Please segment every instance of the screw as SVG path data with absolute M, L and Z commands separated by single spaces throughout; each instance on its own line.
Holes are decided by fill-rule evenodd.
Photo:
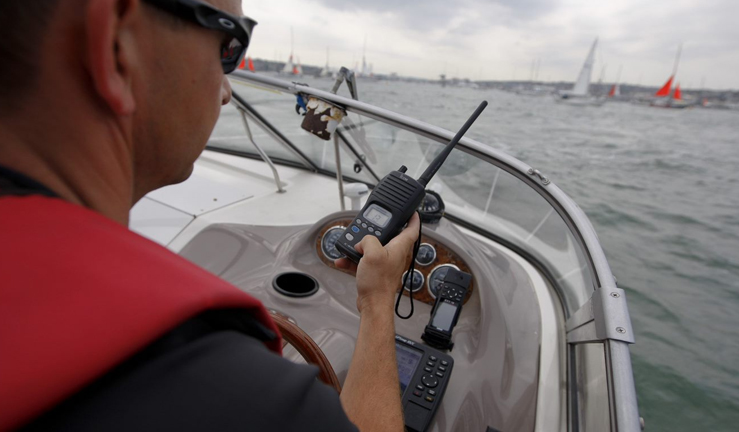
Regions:
M 528 174 L 531 175 L 535 174 L 534 173 L 534 169 L 532 168 L 531 168 L 528 170 Z
M 609 295 L 611 295 L 611 297 L 615 298 L 619 298 L 620 296 L 620 294 L 616 292 L 613 292 Z
M 622 334 L 626 333 L 626 329 L 622 327 L 617 327 L 616 330 L 618 333 Z

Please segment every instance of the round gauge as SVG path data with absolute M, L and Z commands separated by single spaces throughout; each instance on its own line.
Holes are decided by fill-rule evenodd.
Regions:
M 422 243 L 419 248 L 418 253 L 416 256 L 416 263 L 422 266 L 427 266 L 431 264 L 436 258 L 436 251 L 434 247 L 430 244 L 426 243 Z
M 457 266 L 450 264 L 444 264 L 437 267 L 430 273 L 429 278 L 428 285 L 428 289 L 431 295 L 436 298 L 438 291 L 439 287 L 443 281 L 450 267 L 459 270 Z
M 331 260 L 335 260 L 343 257 L 343 255 L 337 250 L 335 246 L 336 242 L 340 237 L 346 228 L 342 226 L 334 226 L 325 232 L 322 238 L 321 243 L 321 249 L 323 253 L 327 258 Z
M 422 273 L 418 270 L 414 270 L 413 276 L 406 283 L 404 287 L 407 291 L 410 291 L 409 287 L 412 283 L 412 291 L 415 292 L 419 291 L 423 287 L 424 281 L 424 277 Z M 401 279 L 401 284 L 406 279 L 405 277 L 407 273 L 407 270 L 403 275 Z

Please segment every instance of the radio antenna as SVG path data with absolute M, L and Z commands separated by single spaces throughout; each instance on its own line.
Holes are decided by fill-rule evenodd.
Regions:
M 431 163 L 418 180 L 421 185 L 425 187 L 440 168 L 456 145 L 487 106 L 489 102 L 483 101 L 450 142 L 446 146 L 442 151 Z

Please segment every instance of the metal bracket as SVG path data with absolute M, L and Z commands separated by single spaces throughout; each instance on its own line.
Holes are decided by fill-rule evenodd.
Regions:
M 602 287 L 595 290 L 590 300 L 569 318 L 566 323 L 567 339 L 568 343 L 573 344 L 597 342 L 608 340 L 615 340 L 633 344 L 635 341 L 624 290 L 618 288 L 614 287 Z
M 279 174 L 274 164 L 264 150 L 255 142 L 247 120 L 247 112 L 236 100 L 232 100 L 232 102 L 241 115 L 245 129 L 249 139 L 254 146 L 261 157 L 269 166 L 271 168 L 274 178 L 279 193 L 284 193 L 285 189 L 282 187 L 282 183 L 280 179 Z
M 537 169 L 531 168 L 528 170 L 528 174 L 533 176 L 537 176 L 543 185 L 547 185 L 551 183 L 552 182 Z
M 351 96 L 353 100 L 358 100 L 358 92 L 355 72 L 345 67 L 341 67 L 336 81 L 330 93 L 336 94 L 341 84 L 342 84 L 345 79 Z
M 338 134 L 334 134 L 334 139 L 335 155 L 336 161 L 337 179 L 339 191 L 340 204 L 342 212 L 347 209 L 345 207 L 344 196 L 343 177 L 341 165 L 340 151 L 339 138 Z

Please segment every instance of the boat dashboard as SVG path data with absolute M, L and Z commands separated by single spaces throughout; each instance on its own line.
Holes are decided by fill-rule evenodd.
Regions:
M 437 224 L 424 224 L 422 239 L 424 247 L 419 255 L 413 282 L 404 291 L 406 297 L 413 288 L 416 304 L 413 316 L 405 320 L 396 318 L 396 333 L 421 347 L 421 336 L 430 318 L 439 283 L 447 269 L 455 268 L 472 275 L 472 282 L 463 302 L 463 307 L 453 334 L 454 348 L 445 354 L 454 365 L 429 430 L 481 431 L 491 427 L 502 430 L 534 430 L 540 374 L 542 332 L 542 314 L 538 311 L 540 291 L 547 286 L 534 268 L 520 257 L 489 240 L 442 219 Z M 356 306 L 356 281 L 353 274 L 334 266 L 336 236 L 355 219 L 356 212 L 344 211 L 329 214 L 311 225 L 253 225 L 234 223 L 212 223 L 200 230 L 178 253 L 259 299 L 270 309 L 288 317 L 308 333 L 324 352 L 342 384 L 346 377 L 353 353 L 359 327 L 359 316 Z M 285 357 L 296 362 L 303 361 L 296 351 L 286 348 Z M 408 302 L 402 301 L 400 313 L 405 314 L 409 309 Z
M 461 256 L 439 239 L 432 234 L 422 234 L 420 247 L 415 260 L 415 268 L 412 280 L 404 273 L 398 283 L 397 291 L 400 292 L 403 285 L 403 280 L 407 280 L 402 294 L 407 297 L 412 293 L 415 301 L 419 301 L 429 305 L 433 305 L 438 295 L 439 289 L 449 269 L 453 268 L 466 273 L 471 273 L 470 267 Z M 355 220 L 351 218 L 336 218 L 328 221 L 324 226 L 320 227 L 315 239 L 316 254 L 325 265 L 338 271 L 353 274 L 352 272 L 335 267 L 334 261 L 342 256 L 335 246 L 336 241 Z M 468 302 L 474 292 L 474 274 L 473 280 L 463 301 L 463 305 Z M 357 223 L 361 224 L 362 220 L 356 219 Z M 406 265 L 410 263 L 410 256 Z

